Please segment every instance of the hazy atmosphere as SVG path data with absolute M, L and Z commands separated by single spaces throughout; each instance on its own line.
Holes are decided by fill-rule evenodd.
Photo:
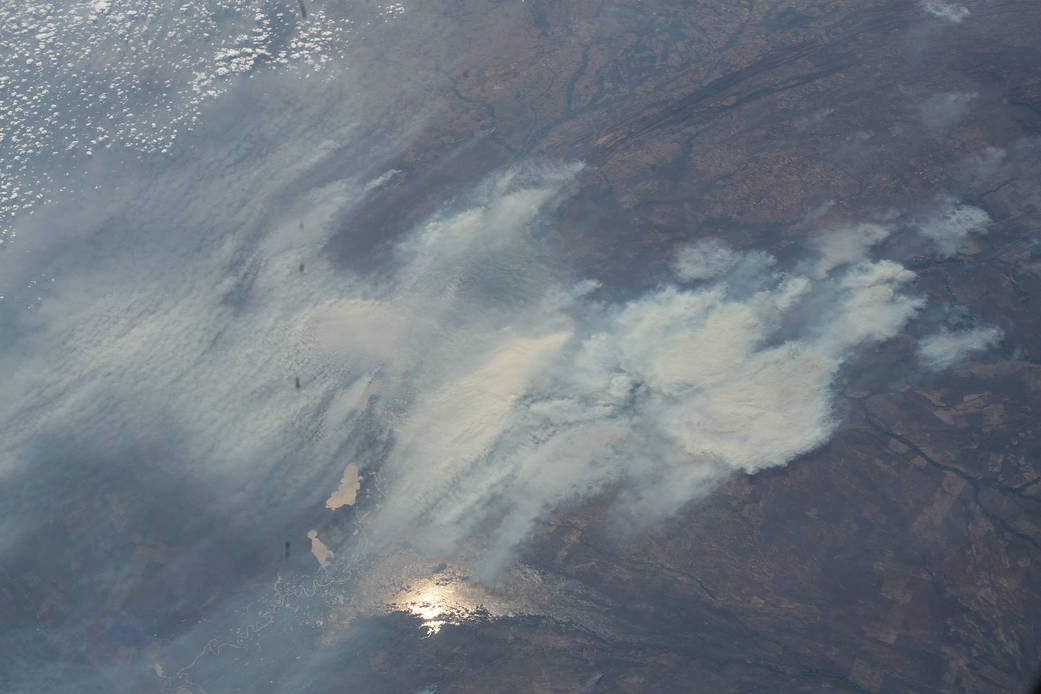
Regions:
M 716 5 L 527 0 L 402 3 L 188 1 L 175 8 L 147 2 L 0 3 L 0 649 L 0 689 L 6 692 L 404 692 L 1026 692 L 1041 664 L 1041 323 L 1041 82 L 1041 10 L 1026 0 L 761 2 Z

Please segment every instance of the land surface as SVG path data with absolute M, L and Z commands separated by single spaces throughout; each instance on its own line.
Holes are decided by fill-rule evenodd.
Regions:
M 1041 6 L 1033 0 L 978 0 L 960 22 L 948 21 L 907 0 L 754 0 L 706 3 L 529 0 L 523 3 L 462 0 L 415 8 L 426 38 L 388 56 L 396 25 L 373 29 L 355 48 L 358 58 L 387 64 L 379 73 L 403 94 L 370 138 L 405 129 L 421 103 L 426 117 L 404 143 L 394 142 L 393 178 L 342 224 L 326 251 L 346 267 L 367 264 L 395 239 L 490 172 L 520 160 L 585 161 L 576 188 L 544 231 L 580 276 L 599 278 L 606 296 L 627 296 L 657 284 L 680 246 L 703 237 L 721 238 L 737 249 L 764 249 L 783 259 L 830 225 L 919 216 L 942 195 L 985 209 L 992 219 L 986 236 L 972 239 L 949 258 L 897 248 L 931 306 L 964 307 L 965 322 L 997 325 L 1005 334 L 999 349 L 944 373 L 924 372 L 915 358 L 915 335 L 903 335 L 853 359 L 836 386 L 838 430 L 828 444 L 779 468 L 733 477 L 657 529 L 620 533 L 603 497 L 558 509 L 539 525 L 518 560 L 545 579 L 580 586 L 591 607 L 611 616 L 611 629 L 553 616 L 469 615 L 428 634 L 421 617 L 403 610 L 363 618 L 366 637 L 345 636 L 333 644 L 351 668 L 338 676 L 331 668 L 307 684 L 313 692 L 478 692 L 1025 692 L 1041 663 L 1041 402 L 1041 138 Z M 89 494 L 68 507 L 48 531 L 64 538 L 0 588 L 0 620 L 35 622 L 43 630 L 86 608 L 91 657 L 107 663 L 147 659 L 152 613 L 189 625 L 205 619 L 208 605 L 242 585 L 265 586 L 274 576 L 243 528 L 216 528 L 203 551 L 162 581 L 152 575 L 178 555 L 177 542 L 209 522 L 204 509 L 220 502 L 184 480 L 169 480 L 158 462 L 120 470 L 77 472 Z M 222 657 L 215 670 L 264 660 L 243 646 L 255 631 L 236 643 L 206 645 L 202 654 Z M 104 475 L 123 476 L 160 492 L 149 502 L 108 493 Z M 184 496 L 196 499 L 198 515 L 184 527 L 154 511 Z M 361 514 L 378 495 L 375 477 L 363 477 L 355 498 L 337 512 Z M 122 558 L 119 576 L 78 571 L 98 553 Z M 105 606 L 76 607 L 68 597 L 90 583 L 109 596 Z M 318 525 L 305 518 L 292 530 L 294 556 L 307 554 L 306 533 Z M 966 94 L 966 108 L 930 109 L 937 94 Z M 347 524 L 320 529 L 330 549 L 350 532 Z M 126 518 L 150 518 L 147 534 L 128 524 Z M 108 616 L 122 609 L 138 615 L 132 622 Z M 163 452 L 144 450 L 138 460 L 162 460 Z
M 965 306 L 972 320 L 998 325 L 1006 333 L 1002 356 L 945 374 L 923 374 L 915 366 L 912 340 L 898 340 L 856 360 L 839 386 L 841 429 L 827 446 L 780 469 L 734 478 L 657 532 L 619 539 L 596 502 L 556 512 L 524 554 L 528 564 L 590 585 L 617 611 L 631 638 L 618 642 L 548 620 L 503 620 L 445 628 L 435 639 L 400 642 L 373 649 L 373 678 L 398 677 L 403 688 L 439 681 L 446 691 L 632 692 L 665 691 L 1009 692 L 1025 690 L 1041 664 L 1041 338 L 1036 308 L 1041 292 L 1036 239 L 1041 223 L 1041 48 L 1034 39 L 1041 11 L 1028 1 L 977 2 L 959 24 L 932 17 L 917 2 L 771 2 L 713 3 L 531 2 L 514 8 L 474 2 L 455 5 L 442 21 L 463 21 L 498 40 L 496 59 L 473 65 L 433 42 L 423 49 L 435 69 L 428 89 L 446 115 L 418 137 L 399 164 L 403 183 L 373 202 L 363 217 L 386 240 L 416 220 L 388 212 L 405 206 L 418 219 L 472 176 L 531 154 L 590 162 L 580 189 L 563 207 L 558 233 L 572 263 L 620 293 L 652 285 L 678 245 L 705 236 L 722 237 L 737 248 L 767 248 L 779 256 L 831 223 L 864 219 L 891 209 L 914 210 L 939 195 L 956 195 L 991 214 L 990 234 L 950 259 L 912 258 L 918 288 L 937 304 Z M 972 107 L 947 124 L 923 117 L 923 105 L 933 93 L 973 93 Z M 1010 153 L 996 169 L 982 173 L 978 157 L 991 146 Z M 499 13 L 511 13 L 515 31 L 501 35 Z

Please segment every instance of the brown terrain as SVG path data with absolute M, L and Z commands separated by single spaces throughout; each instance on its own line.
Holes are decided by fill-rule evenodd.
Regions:
M 415 74 L 415 55 L 402 59 L 402 79 L 423 85 L 439 114 L 398 161 L 399 182 L 370 203 L 357 221 L 384 241 L 418 220 L 483 173 L 526 156 L 587 162 L 580 189 L 564 206 L 556 234 L 577 269 L 622 293 L 655 282 L 677 245 L 704 236 L 720 236 L 736 247 L 766 248 L 780 255 L 829 223 L 862 220 L 889 208 L 913 213 L 944 193 L 982 207 L 994 218 L 989 232 L 951 259 L 904 258 L 931 304 L 965 306 L 972 320 L 999 325 L 1006 333 L 1000 357 L 941 374 L 922 374 L 915 368 L 913 339 L 898 339 L 858 358 L 837 389 L 842 427 L 827 446 L 780 469 L 735 478 L 654 533 L 614 539 L 600 503 L 558 510 L 523 554 L 529 565 L 585 583 L 604 598 L 632 638 L 612 640 L 548 619 L 502 619 L 445 628 L 433 639 L 389 637 L 358 647 L 372 665 L 358 690 L 405 691 L 433 681 L 451 692 L 677 692 L 681 691 L 1012 692 L 1025 690 L 1041 664 L 1041 336 L 1036 306 L 1041 290 L 1036 240 L 1041 218 L 1041 112 L 1040 5 L 1016 0 L 975 1 L 963 23 L 944 22 L 910 0 L 705 3 L 534 1 L 523 3 L 458 2 L 431 21 L 432 31 L 454 38 L 416 48 L 430 74 Z M 971 110 L 945 127 L 923 123 L 922 103 L 937 92 L 976 93 Z M 995 170 L 982 174 L 974 161 L 989 145 L 1009 152 Z M 485 56 L 482 38 L 494 41 L 493 57 L 469 64 L 467 55 Z M 452 27 L 463 16 L 469 32 L 465 41 Z M 338 249 L 346 260 L 353 250 L 345 239 Z
M 613 636 L 550 617 L 476 618 L 425 638 L 416 616 L 403 612 L 368 619 L 365 637 L 338 643 L 349 671 L 308 685 L 316 692 L 459 692 L 1019 692 L 1041 671 L 1041 252 L 1041 41 L 1041 5 L 1034 0 L 976 0 L 961 23 L 942 20 L 911 0 L 738 0 L 718 2 L 571 0 L 445 0 L 413 11 L 428 39 L 386 56 L 395 25 L 369 33 L 357 49 L 359 63 L 379 60 L 403 96 L 384 116 L 386 132 L 411 131 L 409 141 L 388 143 L 398 173 L 351 218 L 327 249 L 345 264 L 358 263 L 492 171 L 520 160 L 586 161 L 578 186 L 546 231 L 578 276 L 599 278 L 608 292 L 628 295 L 659 282 L 676 249 L 694 239 L 718 236 L 736 248 L 762 248 L 783 258 L 830 224 L 920 213 L 944 194 L 985 209 L 993 220 L 988 232 L 945 260 L 915 249 L 889 249 L 919 276 L 915 288 L 934 306 L 964 306 L 966 320 L 1002 328 L 1001 347 L 952 371 L 925 374 L 915 362 L 915 334 L 902 336 L 857 357 L 835 387 L 839 428 L 827 445 L 780 468 L 734 477 L 655 531 L 619 535 L 602 498 L 554 511 L 520 554 L 526 565 L 585 586 L 618 628 Z M 148 609 L 148 599 L 130 586 L 173 552 L 127 528 L 122 499 L 99 492 L 64 518 L 71 549 L 53 547 L 55 561 L 72 569 L 48 582 L 29 572 L 0 590 L 0 618 L 31 612 L 42 629 L 72 611 L 61 595 L 76 591 L 78 552 L 104 554 L 115 536 L 138 545 L 121 577 L 96 577 L 114 601 Z M 179 623 L 196 623 L 235 573 L 260 586 L 270 578 L 260 569 L 238 565 L 232 530 L 222 531 L 168 597 Z M 923 118 L 923 104 L 933 94 L 976 94 L 962 115 L 938 124 Z M 987 147 L 1003 148 L 1007 156 L 984 168 Z M 174 600 L 206 589 L 205 605 Z M 200 507 L 219 502 L 192 488 Z M 96 536 L 77 537 L 89 517 Z M 159 473 L 141 485 L 163 488 Z M 98 660 L 120 660 L 110 648 Z

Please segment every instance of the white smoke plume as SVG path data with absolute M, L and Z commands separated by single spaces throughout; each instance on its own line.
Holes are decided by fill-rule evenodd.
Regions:
M 957 24 L 962 22 L 970 13 L 968 9 L 962 6 L 942 0 L 928 0 L 922 4 L 923 10 L 934 16 L 949 22 Z
M 211 611 L 180 640 L 185 649 L 210 643 L 210 631 L 240 622 L 253 595 L 251 572 L 287 566 L 283 542 L 307 537 L 312 550 L 292 555 L 335 581 L 370 570 L 364 551 L 407 544 L 445 560 L 464 552 L 489 581 L 511 558 L 538 518 L 559 505 L 610 491 L 616 517 L 646 527 L 705 494 L 728 475 L 783 464 L 825 442 L 837 425 L 832 406 L 835 375 L 858 349 L 899 334 L 925 303 L 912 290 L 913 272 L 872 254 L 892 230 L 875 224 L 835 228 L 793 262 L 707 240 L 677 253 L 673 275 L 652 291 L 609 302 L 594 279 L 572 275 L 544 229 L 582 175 L 582 165 L 525 164 L 500 172 L 400 237 L 385 238 L 386 253 L 358 253 L 349 263 L 327 251 L 330 240 L 365 234 L 358 208 L 404 178 L 413 181 L 402 205 L 423 197 L 425 170 L 398 149 L 421 145 L 429 92 L 409 96 L 396 81 L 351 65 L 328 66 L 305 80 L 247 67 L 259 51 L 221 50 L 244 76 L 216 102 L 156 100 L 169 117 L 144 130 L 139 149 L 95 146 L 67 180 L 46 202 L 15 210 L 0 260 L 0 479 L 6 491 L 0 516 L 0 557 L 10 566 L 41 565 L 47 578 L 77 575 L 67 622 L 41 636 L 33 622 L 6 632 L 8 651 L 34 639 L 91 648 L 93 624 L 128 595 L 119 576 L 156 572 L 171 597 Z M 61 661 L 48 648 L 14 658 L 24 670 L 11 691 L 81 691 L 90 671 L 77 651 Z M 955 206 L 921 228 L 945 253 L 986 224 L 971 208 Z M 343 44 L 319 7 L 299 29 L 251 33 L 272 44 L 295 31 L 314 39 L 305 53 L 325 65 L 323 47 Z M 106 25 L 133 33 L 139 21 L 113 5 Z M 38 683 L 58 662 L 63 689 Z M 164 626 L 163 643 L 183 632 L 179 620 Z M 55 548 L 76 548 L 78 570 Z M 50 151 L 38 137 L 26 157 Z M 197 113 L 203 126 L 175 129 Z M 198 650 L 174 661 L 193 667 Z M 219 3 L 251 12 L 249 2 Z M 291 38 L 282 56 L 301 49 Z M 141 691 L 119 683 L 107 691 Z M 173 620 L 176 604 L 159 610 Z
M 728 272 L 739 262 L 741 256 L 715 239 L 706 239 L 690 245 L 680 250 L 674 261 L 674 269 L 677 276 L 683 280 L 692 281 L 715 278 Z
M 980 326 L 972 329 L 953 332 L 945 330 L 920 340 L 919 357 L 925 365 L 934 370 L 943 370 L 957 365 L 965 361 L 971 353 L 990 349 L 999 343 L 1003 334 L 999 328 L 992 326 Z
M 914 225 L 919 232 L 933 242 L 941 257 L 954 256 L 967 240 L 970 234 L 986 234 L 991 219 L 987 212 L 977 207 L 965 204 L 950 196 L 945 196 L 940 199 L 939 204 L 933 211 L 915 220 Z
M 388 295 L 377 302 L 330 304 L 321 315 L 321 331 L 335 354 L 347 344 L 329 336 L 358 334 L 387 325 L 397 352 L 372 368 L 385 373 L 410 373 L 406 384 L 388 383 L 384 408 L 400 413 L 393 425 L 393 443 L 382 471 L 386 496 L 376 521 L 377 532 L 406 538 L 437 553 L 479 536 L 491 577 L 540 515 L 564 502 L 611 488 L 622 489 L 624 510 L 647 523 L 657 520 L 704 493 L 731 471 L 753 471 L 786 462 L 824 442 L 832 430 L 831 384 L 837 370 L 858 347 L 894 336 L 923 304 L 904 290 L 915 275 L 893 262 L 868 258 L 869 249 L 887 235 L 874 224 L 842 229 L 822 237 L 809 274 L 779 270 L 777 260 L 762 252 L 738 253 L 713 240 L 696 244 L 680 252 L 675 269 L 679 281 L 621 304 L 604 304 L 589 298 L 595 284 L 548 282 L 546 263 L 530 261 L 540 253 L 527 225 L 563 179 L 560 173 L 524 177 L 526 188 L 513 189 L 516 172 L 489 187 L 492 193 L 469 210 L 431 220 L 398 248 L 402 264 Z M 346 353 L 376 355 L 381 351 L 353 341 Z
M 949 92 L 934 95 L 927 98 L 921 106 L 923 125 L 932 130 L 941 130 L 946 129 L 958 123 L 966 114 L 972 101 L 976 99 L 978 95 L 974 93 Z
M 112 232 L 99 211 L 93 227 L 69 229 L 65 243 L 102 243 L 109 253 L 88 266 L 68 264 L 67 274 L 36 310 L 19 316 L 17 346 L 5 359 L 19 362 L 1 413 L 8 428 L 0 454 L 4 469 L 15 469 L 33 440 L 58 426 L 77 428 L 105 442 L 173 427 L 181 433 L 191 473 L 241 480 L 236 499 L 271 493 L 263 481 L 288 460 L 299 461 L 279 498 L 320 501 L 335 491 L 345 465 L 378 472 L 384 496 L 367 532 L 377 542 L 406 542 L 441 557 L 464 547 L 480 556 L 484 577 L 494 578 L 539 516 L 568 501 L 614 489 L 620 514 L 646 525 L 674 512 L 735 471 L 751 472 L 785 463 L 825 442 L 834 428 L 832 386 L 836 373 L 857 349 L 900 333 L 925 302 L 908 291 L 915 275 L 896 262 L 872 258 L 872 249 L 891 232 L 876 223 L 841 227 L 820 236 L 804 258 L 789 268 L 762 251 L 739 252 L 711 239 L 679 251 L 673 281 L 619 304 L 596 299 L 597 282 L 572 278 L 559 266 L 535 224 L 567 193 L 581 165 L 516 167 L 488 179 L 465 204 L 439 213 L 395 243 L 385 272 L 353 272 L 329 265 L 319 253 L 333 218 L 391 178 L 337 181 L 305 194 L 306 204 L 263 222 L 261 211 L 235 206 L 211 220 L 211 207 L 181 209 L 134 187 L 120 203 L 145 214 L 144 246 L 129 233 Z M 921 229 L 945 249 L 981 224 L 982 211 L 952 203 Z M 973 338 L 934 338 L 922 345 L 925 360 L 943 367 L 947 352 L 991 339 L 979 333 Z M 362 448 L 358 431 L 375 426 L 388 444 L 378 451 Z M 225 235 L 169 236 L 167 229 L 224 227 Z M 277 184 L 260 177 L 236 183 L 250 196 Z M 205 195 L 178 176 L 167 188 Z M 300 391 L 285 387 L 292 373 L 303 375 Z M 338 562 L 351 552 L 329 546 Z

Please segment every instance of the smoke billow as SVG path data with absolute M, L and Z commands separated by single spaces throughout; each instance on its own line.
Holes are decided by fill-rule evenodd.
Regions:
M 37 214 L 15 253 L 0 256 L 0 268 L 21 284 L 40 274 L 56 279 L 13 292 L 0 304 L 6 396 L 0 404 L 0 475 L 16 487 L 54 470 L 30 492 L 12 498 L 2 523 L 4 556 L 31 556 L 35 548 L 66 542 L 55 517 L 93 517 L 85 533 L 108 536 L 105 506 L 129 509 L 111 532 L 138 532 L 120 559 L 94 554 L 78 570 L 83 576 L 108 576 L 138 562 L 156 564 L 163 585 L 184 586 L 185 567 L 213 565 L 212 556 L 230 557 L 221 576 L 256 563 L 268 545 L 281 561 L 287 527 L 305 530 L 316 570 L 333 575 L 373 576 L 377 603 L 389 587 L 369 550 L 448 560 L 489 582 L 501 574 L 540 517 L 558 506 L 608 492 L 618 522 L 645 529 L 705 494 L 728 475 L 779 466 L 824 443 L 835 429 L 833 384 L 839 371 L 857 351 L 903 332 L 926 302 L 913 291 L 914 272 L 876 254 L 893 229 L 879 224 L 843 225 L 820 235 L 793 261 L 705 240 L 678 251 L 671 274 L 654 290 L 612 302 L 601 297 L 596 280 L 571 275 L 544 230 L 582 175 L 582 165 L 527 165 L 501 171 L 391 244 L 380 264 L 353 270 L 331 263 L 321 250 L 341 219 L 395 177 L 382 174 L 299 185 L 323 159 L 291 160 L 299 142 L 258 153 L 260 171 L 281 170 L 281 176 L 204 175 L 186 165 L 115 181 L 107 199 L 76 199 Z M 939 369 L 997 341 L 993 334 L 937 335 L 922 342 L 921 359 Z M 127 589 L 98 580 L 79 590 L 86 613 L 62 628 L 67 643 L 105 644 L 87 636 L 96 620 L 85 606 L 117 604 Z M 952 201 L 950 211 L 919 227 L 929 238 L 961 240 L 985 222 Z M 352 501 L 363 506 L 356 535 L 325 533 Z M 106 500 L 92 512 L 63 469 L 85 465 L 90 494 Z M 203 603 L 213 575 L 191 582 L 178 604 Z M 249 205 L 297 187 L 298 201 L 282 208 Z M 246 593 L 228 602 L 214 623 L 232 623 Z M 195 628 L 176 642 L 183 650 L 208 639 Z M 156 499 L 164 514 L 159 524 L 141 499 Z M 66 569 L 48 565 L 37 570 L 56 577 Z M 188 652 L 163 656 L 195 663 Z M 35 678 L 44 660 L 24 667 Z M 30 625 L 10 638 L 32 638 Z
M 846 225 L 821 235 L 798 262 L 785 264 L 763 251 L 736 251 L 713 239 L 693 244 L 677 253 L 673 277 L 653 291 L 617 303 L 597 299 L 597 282 L 570 276 L 539 229 L 581 174 L 581 165 L 527 165 L 493 175 L 462 204 L 446 208 L 394 243 L 383 271 L 351 271 L 327 263 L 320 252 L 332 222 L 391 178 L 333 181 L 305 193 L 306 206 L 262 222 L 263 211 L 233 206 L 214 221 L 206 213 L 132 189 L 118 203 L 141 212 L 142 234 L 120 231 L 101 210 L 85 210 L 96 226 L 68 231 L 54 261 L 62 277 L 35 311 L 11 318 L 17 336 L 7 358 L 20 361 L 5 404 L 4 469 L 17 469 L 32 441 L 61 427 L 105 443 L 129 432 L 142 441 L 171 429 L 181 432 L 186 472 L 235 489 L 236 504 L 279 498 L 283 509 L 266 517 L 268 524 L 293 517 L 289 507 L 329 497 L 347 464 L 379 475 L 384 498 L 367 531 L 377 540 L 407 542 L 442 557 L 464 548 L 481 556 L 486 577 L 495 576 L 539 516 L 563 503 L 612 489 L 622 516 L 650 525 L 705 493 L 728 474 L 777 466 L 824 443 L 833 430 L 832 385 L 837 372 L 858 349 L 900 333 L 925 303 L 909 289 L 915 275 L 899 263 L 871 255 L 891 230 L 879 224 Z M 987 222 L 984 212 L 950 201 L 918 226 L 946 255 Z M 923 359 L 941 367 L 953 361 L 947 354 L 991 345 L 994 335 L 938 336 L 923 344 Z M 106 248 L 89 267 L 76 266 L 84 247 Z M 278 184 L 260 177 L 240 184 L 248 195 Z M 168 188 L 197 191 L 177 175 Z M 167 234 L 174 227 L 198 229 L 187 237 Z M 374 429 L 384 445 L 365 448 Z M 227 233 L 211 237 L 204 229 L 223 225 Z M 284 478 L 276 494 L 264 480 Z M 295 373 L 301 388 L 285 387 Z M 338 559 L 351 553 L 330 546 Z
M 966 330 L 952 332 L 945 330 L 922 339 L 920 343 L 919 356 L 924 364 L 934 370 L 943 370 L 961 363 L 972 353 L 992 348 L 999 342 L 1002 336 L 1002 330 L 992 326 L 980 326 Z
M 933 95 L 924 101 L 922 105 L 922 119 L 925 126 L 932 130 L 941 130 L 949 128 L 959 122 L 966 114 L 972 101 L 978 97 L 977 93 L 967 93 L 952 92 Z
M 940 257 L 945 258 L 955 255 L 966 242 L 971 234 L 984 235 L 991 220 L 987 212 L 977 207 L 965 204 L 949 196 L 943 196 L 932 210 L 914 221 L 914 226 L 918 232 L 932 242 Z
M 971 13 L 968 9 L 962 6 L 942 0 L 928 0 L 922 4 L 923 10 L 932 15 L 940 19 L 956 24 L 960 23 Z
M 897 335 L 925 303 L 908 289 L 915 275 L 895 261 L 870 257 L 872 249 L 891 233 L 876 223 L 842 227 L 820 236 L 803 261 L 788 269 L 766 252 L 738 252 L 713 239 L 693 244 L 676 255 L 675 278 L 653 291 L 621 303 L 597 301 L 594 282 L 574 282 L 556 269 L 533 234 L 532 220 L 577 171 L 577 167 L 505 172 L 491 181 L 470 207 L 431 219 L 398 245 L 395 276 L 367 297 L 328 303 L 312 318 L 328 354 L 365 362 L 361 371 L 380 379 L 381 406 L 392 445 L 380 464 L 385 496 L 372 529 L 383 538 L 400 538 L 441 556 L 467 544 L 483 555 L 484 576 L 493 577 L 539 516 L 566 501 L 614 489 L 621 513 L 639 523 L 653 523 L 707 492 L 729 473 L 781 465 L 825 442 L 836 424 L 832 414 L 832 384 L 838 370 L 859 348 Z M 961 218 L 936 220 L 934 229 Z

